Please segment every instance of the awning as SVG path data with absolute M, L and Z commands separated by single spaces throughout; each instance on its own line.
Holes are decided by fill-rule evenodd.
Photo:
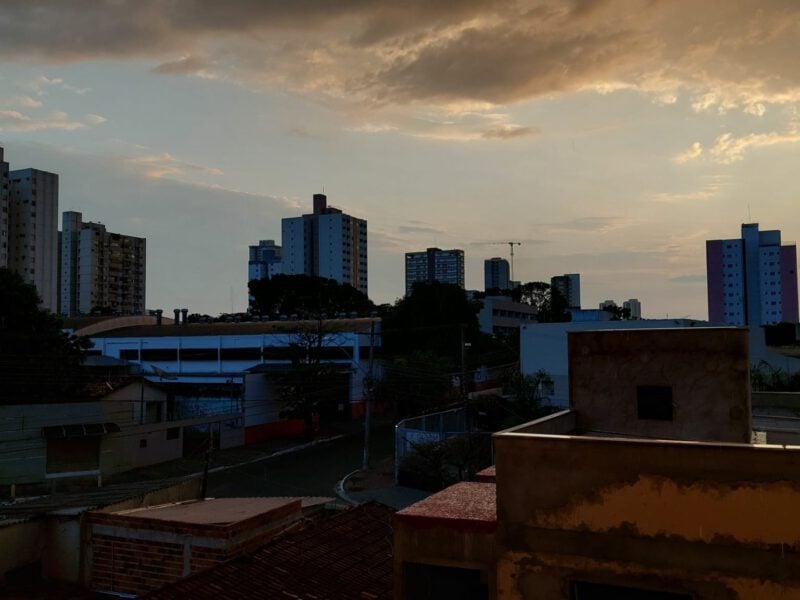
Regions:
M 75 438 L 95 436 L 101 436 L 110 433 L 115 433 L 120 432 L 120 428 L 116 423 L 96 423 L 76 424 L 42 427 L 42 434 L 45 439 L 54 439 Z

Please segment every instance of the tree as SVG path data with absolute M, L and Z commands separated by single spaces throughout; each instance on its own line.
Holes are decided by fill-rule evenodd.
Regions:
M 415 282 L 410 294 L 396 303 L 394 309 L 384 319 L 383 347 L 385 352 L 391 355 L 410 355 L 415 352 L 427 352 L 443 359 L 447 359 L 454 365 L 460 365 L 462 353 L 462 342 L 470 343 L 480 336 L 477 315 L 478 305 L 468 300 L 463 289 L 455 284 L 435 282 Z
M 571 319 L 567 302 L 563 295 L 556 289 L 544 282 L 528 282 L 520 286 L 512 292 L 512 298 L 520 302 L 533 306 L 537 311 L 537 321 L 542 322 L 565 322 Z
M 311 316 L 315 318 L 324 313 L 331 317 L 339 313 L 350 313 L 355 312 L 361 315 L 369 314 L 375 307 L 366 295 L 348 284 L 340 284 L 336 280 L 304 275 L 276 275 L 269 279 L 253 280 L 249 282 L 249 289 L 253 299 L 253 313 L 265 315 L 290 315 L 295 314 L 305 317 Z
M 401 418 L 419 414 L 447 405 L 457 398 L 453 393 L 452 374 L 456 368 L 453 363 L 430 352 L 418 351 L 406 356 L 398 356 L 385 363 L 383 377 L 377 384 L 376 394 L 379 399 L 389 403 L 395 408 L 397 418 Z
M 78 393 L 84 382 L 82 363 L 86 350 L 92 345 L 88 339 L 69 335 L 63 332 L 61 321 L 50 312 L 39 308 L 40 299 L 34 286 L 25 283 L 20 275 L 6 268 L 0 268 L 0 379 L 2 386 L 0 393 L 0 401 L 7 403 L 47 402 L 69 399 Z
M 314 416 L 335 414 L 339 403 L 348 401 L 349 381 L 349 373 L 337 365 L 323 363 L 322 358 L 325 350 L 335 343 L 335 334 L 324 329 L 323 322 L 319 319 L 317 328 L 298 332 L 288 347 L 292 366 L 277 380 L 278 398 L 281 405 L 280 415 L 285 418 L 296 418 L 304 420 L 306 437 L 310 440 L 314 438 Z

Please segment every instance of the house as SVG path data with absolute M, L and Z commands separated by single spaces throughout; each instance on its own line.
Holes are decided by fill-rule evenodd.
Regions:
M 734 328 L 691 328 L 687 329 L 571 332 L 569 336 L 570 408 L 495 435 L 495 467 L 480 475 L 479 481 L 450 488 L 396 514 L 395 529 L 395 598 L 420 598 L 418 577 L 424 577 L 429 589 L 458 585 L 473 598 L 590 600 L 600 598 L 680 600 L 790 598 L 800 597 L 800 521 L 796 510 L 800 497 L 800 446 L 753 444 L 748 373 L 748 331 Z
M 0 420 L 4 424 L 0 434 L 0 444 L 3 449 L 0 459 L 0 486 L 9 486 L 14 497 L 18 486 L 78 478 L 93 478 L 101 486 L 103 477 L 131 469 L 159 463 L 211 449 L 220 449 L 244 445 L 241 393 L 229 385 L 218 391 L 201 389 L 197 386 L 165 386 L 139 378 L 128 377 L 121 381 L 101 381 L 86 387 L 82 396 L 75 401 L 0 405 Z M 215 394 L 211 401 L 202 395 L 208 392 Z
M 369 503 L 309 522 L 274 539 L 250 553 L 176 582 L 146 596 L 150 600 L 181 600 L 188 597 L 197 600 L 217 600 L 222 597 L 271 600 L 279 598 L 342 600 L 389 600 L 392 596 L 392 509 L 375 503 Z

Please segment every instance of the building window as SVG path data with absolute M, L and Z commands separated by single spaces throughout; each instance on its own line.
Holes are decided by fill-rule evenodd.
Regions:
M 180 427 L 173 427 L 166 430 L 166 439 L 171 440 L 180 439 Z
M 140 439 L 139 446 L 142 449 L 147 447 L 147 439 Z
M 669 421 L 673 421 L 673 409 L 672 386 L 663 386 L 643 385 L 637 387 L 637 417 L 640 419 Z

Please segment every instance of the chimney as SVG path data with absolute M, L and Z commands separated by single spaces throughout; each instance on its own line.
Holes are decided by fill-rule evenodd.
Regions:
M 155 312 L 156 321 L 156 325 L 161 326 L 162 324 L 162 318 L 163 310 L 158 308 Z
M 313 194 L 313 214 L 325 214 L 327 207 L 327 198 L 325 194 Z
M 188 322 L 188 318 L 187 320 L 188 314 L 188 308 L 184 308 L 180 310 L 181 314 L 181 324 L 185 326 Z
M 180 309 L 176 308 L 173 310 L 174 314 L 174 320 L 173 325 L 177 325 L 176 326 L 180 324 Z

